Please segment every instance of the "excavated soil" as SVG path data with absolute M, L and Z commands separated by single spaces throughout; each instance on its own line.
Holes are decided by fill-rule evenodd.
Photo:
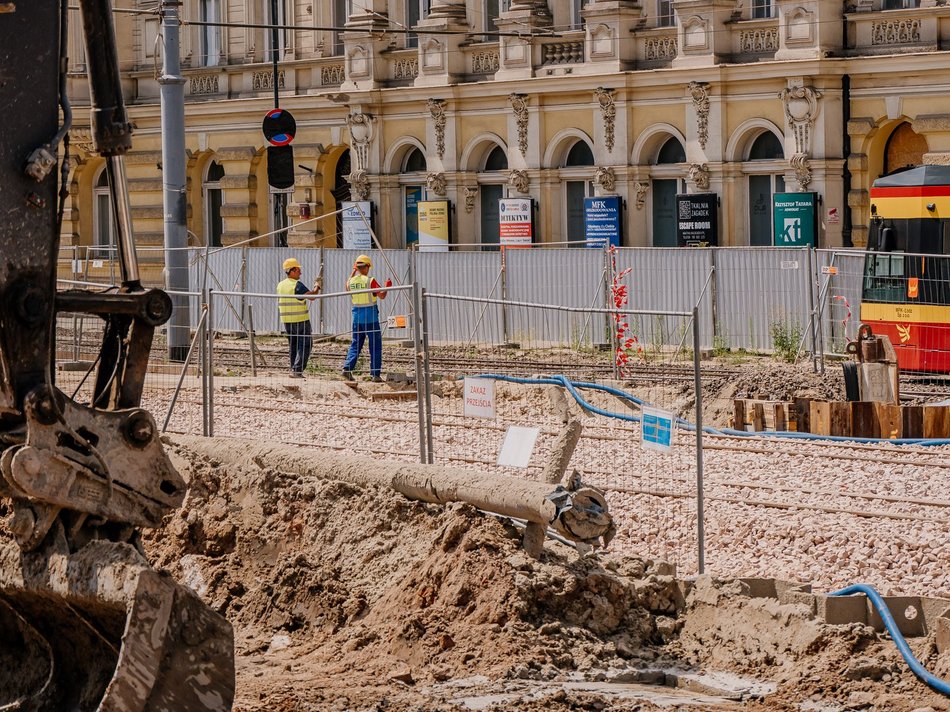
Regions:
M 694 585 L 676 581 L 665 563 L 607 554 L 580 556 L 573 548 L 549 541 L 540 561 L 529 559 L 520 548 L 520 531 L 510 523 L 461 504 L 444 507 L 413 502 L 388 490 L 318 479 L 249 463 L 228 467 L 176 445 L 171 448 L 177 467 L 191 483 L 185 506 L 145 539 L 151 562 L 173 573 L 234 624 L 237 654 L 237 711 L 286 712 L 321 710 L 652 710 L 656 709 L 771 710 L 950 710 L 950 705 L 919 682 L 901 662 L 893 646 L 864 625 L 830 626 L 815 622 L 804 606 L 747 596 L 740 583 L 698 579 Z M 914 648 L 937 674 L 950 669 L 950 656 L 938 657 L 932 639 L 914 641 Z

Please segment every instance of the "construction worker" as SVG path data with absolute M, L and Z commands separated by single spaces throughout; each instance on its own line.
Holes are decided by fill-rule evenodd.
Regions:
M 343 369 L 343 375 L 346 380 L 354 381 L 353 372 L 365 340 L 369 338 L 370 368 L 371 381 L 381 382 L 382 344 L 377 299 L 385 299 L 387 293 L 382 285 L 368 275 L 372 265 L 369 257 L 364 254 L 358 256 L 355 261 L 353 270 L 346 284 L 346 290 L 350 292 L 369 289 L 378 290 L 355 293 L 351 295 L 352 305 L 352 340 Z M 385 287 L 392 287 L 392 279 L 387 279 Z
M 300 262 L 295 258 L 288 258 L 282 263 L 286 278 L 278 283 L 276 291 L 280 297 L 278 301 L 280 319 L 288 335 L 291 377 L 296 378 L 304 378 L 303 372 L 308 362 L 312 346 L 312 330 L 309 312 L 309 306 L 305 300 L 296 297 L 319 294 L 322 288 L 322 278 L 318 277 L 310 291 L 300 280 L 302 270 Z

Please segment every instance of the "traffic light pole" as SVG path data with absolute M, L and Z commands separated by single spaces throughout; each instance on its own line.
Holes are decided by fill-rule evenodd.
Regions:
M 187 243 L 187 211 L 184 115 L 184 79 L 180 70 L 179 9 L 182 3 L 177 0 L 162 0 L 160 8 L 163 41 L 162 58 L 162 74 L 159 79 L 161 106 L 163 206 L 164 210 L 165 286 L 172 295 L 174 310 L 167 327 L 168 358 L 173 361 L 183 361 L 187 354 L 190 342 L 187 297 L 179 294 L 189 291 Z

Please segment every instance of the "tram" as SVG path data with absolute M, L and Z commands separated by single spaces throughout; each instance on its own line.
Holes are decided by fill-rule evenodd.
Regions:
M 950 166 L 927 165 L 907 169 L 878 179 L 873 183 L 870 194 L 871 217 L 863 279 L 860 312 L 861 322 L 870 325 L 874 333 L 888 335 L 896 350 L 901 370 L 937 373 L 950 373 Z

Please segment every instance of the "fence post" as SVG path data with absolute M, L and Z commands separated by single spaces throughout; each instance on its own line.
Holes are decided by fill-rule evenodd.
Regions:
M 817 281 L 817 254 L 813 246 L 808 246 L 808 268 L 805 275 L 805 284 L 807 291 L 808 305 L 810 320 L 811 342 L 811 357 L 813 372 L 817 373 L 818 369 L 815 357 L 817 350 L 817 335 L 820 327 L 815 306 L 815 298 L 814 285 Z M 812 274 L 816 275 L 813 283 Z
M 424 360 L 426 356 L 423 349 L 422 338 L 420 324 L 422 318 L 421 313 L 421 300 L 418 282 L 412 281 L 412 328 L 413 344 L 415 355 L 415 373 L 419 436 L 420 463 L 428 463 L 429 445 L 427 441 L 427 432 L 428 412 L 426 407 L 425 390 L 425 371 Z
M 710 251 L 710 289 L 709 293 L 710 297 L 711 330 L 712 346 L 715 351 L 717 345 L 717 338 L 720 334 L 720 330 L 718 322 L 718 263 L 717 258 L 718 252 L 718 248 L 712 248 Z
M 319 332 L 322 337 L 326 333 L 325 326 L 324 299 L 318 299 L 318 316 Z M 321 281 L 321 284 L 325 285 L 325 249 L 322 244 L 319 249 L 319 267 L 318 276 Z M 325 291 L 325 288 L 320 291 Z
M 697 539 L 698 573 L 702 575 L 705 571 L 704 532 L 704 495 L 703 442 L 702 390 L 700 357 L 699 310 L 695 305 L 693 311 L 693 349 L 694 371 L 695 405 L 696 416 L 695 430 L 697 501 Z
M 426 437 L 427 449 L 426 456 L 428 464 L 432 464 L 434 460 L 433 429 L 431 403 L 431 365 L 428 328 L 428 305 L 426 291 L 423 287 L 421 291 L 421 324 L 423 359 L 423 372 L 426 421 Z
M 214 328 L 213 290 L 209 289 L 207 293 L 208 300 L 207 317 L 207 346 L 206 350 L 207 362 L 206 376 L 205 380 L 206 388 L 206 393 L 205 398 L 207 417 L 207 437 L 214 437 L 214 410 L 213 394 L 214 380 L 213 372 Z
M 501 263 L 500 267 L 501 289 L 501 298 L 503 302 L 501 306 L 502 332 L 502 345 L 505 346 L 510 343 L 508 332 L 507 315 L 507 309 L 506 305 L 507 299 L 507 285 L 506 262 L 506 249 L 503 245 L 500 249 L 500 255 Z
M 208 425 L 209 421 L 207 403 L 207 375 L 209 362 L 207 336 L 209 309 L 208 289 L 204 288 L 201 292 L 203 318 L 199 323 L 199 370 L 201 382 L 202 431 L 203 436 L 208 436 Z
M 613 301 L 613 284 L 614 278 L 613 261 L 610 250 L 609 239 L 603 249 L 604 264 L 602 273 L 604 280 L 604 306 L 608 311 L 615 308 Z M 613 314 L 607 314 L 608 343 L 610 350 L 613 376 L 614 380 L 619 380 L 620 376 L 618 361 L 618 354 L 619 344 L 617 340 L 617 320 Z

